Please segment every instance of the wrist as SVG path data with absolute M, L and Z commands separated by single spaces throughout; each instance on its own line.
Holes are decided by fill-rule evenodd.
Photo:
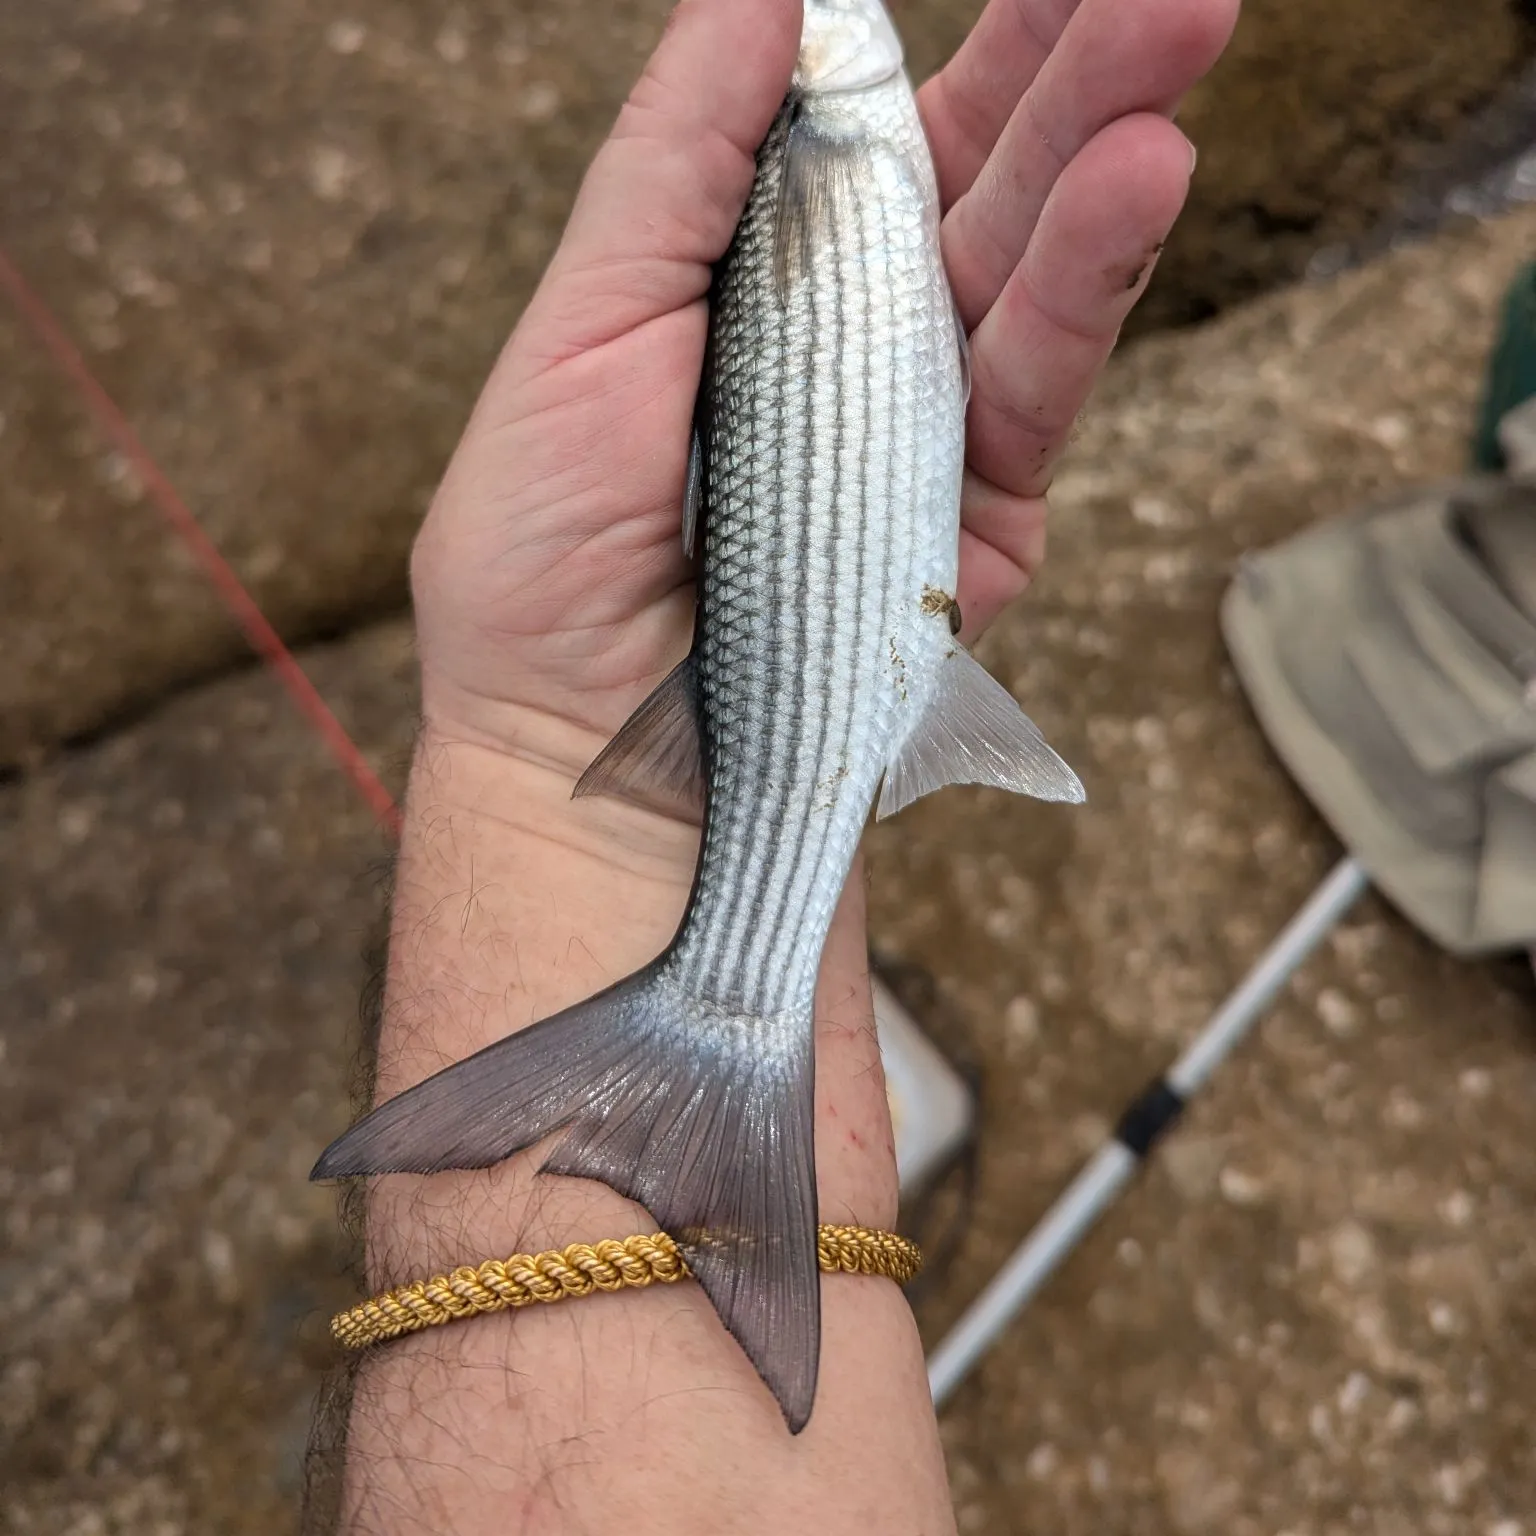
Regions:
M 697 828 L 611 798 L 570 800 L 572 782 L 601 745 L 592 732 L 530 712 L 498 722 L 498 744 L 438 719 L 425 724 L 413 762 L 396 881 L 386 1002 L 379 1039 L 377 1097 L 384 1100 L 513 1031 L 594 994 L 651 961 L 670 941 L 686 905 L 697 855 Z M 382 1287 L 483 1258 L 654 1229 L 649 1215 L 603 1186 L 584 1180 L 535 1176 L 547 1143 L 484 1171 L 377 1179 L 369 1193 L 369 1283 Z M 816 1147 L 822 1220 L 889 1226 L 895 1215 L 897 1174 L 868 996 L 862 890 L 855 878 L 828 940 L 818 995 Z
M 685 900 L 697 859 L 698 824 L 618 798 L 597 795 L 572 798 L 576 782 L 607 743 L 609 735 L 566 718 L 526 706 L 497 702 L 448 714 L 426 708 L 414 750 L 405 800 L 401 859 L 413 850 L 427 854 L 445 815 L 461 826 L 473 825 L 482 836 L 524 846 L 519 857 L 535 856 L 534 845 L 543 845 L 551 879 L 568 871 L 567 885 L 575 884 L 576 865 L 587 861 L 608 871 L 606 899 L 619 906 L 651 884 L 680 885 Z

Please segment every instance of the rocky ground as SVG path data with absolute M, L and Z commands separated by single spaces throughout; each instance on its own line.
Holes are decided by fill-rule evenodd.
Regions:
M 407 544 L 479 384 L 551 250 L 578 177 L 660 26 L 667 0 L 614 0 L 595 29 L 587 7 L 495 0 L 436 7 L 421 0 L 272 0 L 255 9 L 200 0 L 60 0 L 0 9 L 0 194 L 7 250 L 78 340 L 86 357 L 275 622 L 296 639 L 333 634 L 402 601 Z M 1228 58 L 1186 106 L 1185 125 L 1202 152 L 1192 200 L 1135 324 L 1146 328 L 1201 317 L 1299 272 L 1317 246 L 1361 234 L 1392 201 L 1392 175 L 1493 91 L 1531 50 L 1506 0 L 1250 0 Z M 0 483 L 6 487 L 6 537 L 0 544 L 0 768 L 26 762 L 239 660 L 244 649 L 195 574 L 166 544 L 128 466 L 105 446 L 8 312 L 0 315 Z M 979 0 L 909 0 L 898 8 L 918 74 L 938 64 L 963 34 Z
M 0 792 L 6 907 L 0 979 L 9 1007 L 0 1068 L 0 1199 L 6 1219 L 0 1286 L 10 1318 L 0 1352 L 0 1530 L 79 1536 L 267 1532 L 293 1522 L 318 1368 L 327 1360 L 322 1312 L 351 1300 L 333 1193 L 305 1183 L 314 1152 L 346 1118 L 363 950 L 380 908 L 385 849 L 366 810 L 269 677 L 249 670 L 175 700 L 145 721 Z M 399 623 L 305 658 L 306 668 L 371 757 L 385 765 L 402 760 L 411 732 L 410 633 Z
M 871 867 L 874 943 L 913 1006 L 955 1056 L 981 1070 L 986 1102 L 974 1214 L 958 1258 L 920 1313 L 935 1338 L 1048 1203 L 1134 1091 L 1162 1069 L 1327 870 L 1340 851 L 1267 753 L 1228 668 L 1212 616 L 1240 553 L 1392 489 L 1458 471 L 1501 287 L 1536 246 L 1536 218 L 1527 213 L 1325 285 L 1265 299 L 1191 335 L 1151 338 L 1124 352 L 1095 400 L 1055 492 L 1054 549 L 1038 586 L 990 635 L 982 652 L 1085 777 L 1087 808 L 1050 810 L 980 791 L 947 792 L 876 829 Z M 1193 1112 L 1148 1176 L 955 1400 L 944 1419 L 963 1530 L 1120 1533 L 1515 1533 L 1536 1510 L 1536 1455 L 1529 1430 L 1536 1159 L 1529 1122 L 1536 1082 L 1536 988 L 1522 967 L 1465 966 L 1440 955 L 1374 898 L 1352 915 Z
M 12 319 L 0 313 L 0 763 L 17 769 L 0 787 L 1 1199 L 0 1527 L 50 1536 L 270 1530 L 294 1509 L 324 1310 L 346 1294 L 331 1198 L 303 1184 L 310 1156 L 346 1114 L 354 1018 L 383 849 L 351 793 L 162 535 L 149 505 Z M 290 635 L 346 635 L 305 654 L 310 673 L 380 767 L 398 779 L 411 721 L 409 632 L 401 619 L 355 627 L 398 603 L 409 536 L 479 380 L 549 249 L 578 171 L 661 19 L 661 0 L 611 5 L 600 48 L 583 9 L 506 3 L 217 6 L 181 0 L 75 0 L 0 10 L 0 192 L 8 249 L 73 331 L 198 514 Z M 1104 384 L 1059 482 L 1050 566 L 985 651 L 1086 777 L 1090 807 L 1067 813 L 960 790 L 914 808 L 873 840 L 874 940 L 902 993 L 952 1052 L 983 1070 L 987 1094 L 976 1200 L 960 1254 L 919 1304 L 932 1339 L 1039 1212 L 1131 1091 L 1163 1065 L 1338 853 L 1264 748 L 1222 659 L 1213 612 L 1238 553 L 1380 491 L 1458 468 L 1500 288 L 1536 240 L 1526 215 L 1124 350 Z M 1455 965 L 1368 901 L 1299 981 L 1122 1207 L 957 1398 L 943 1421 L 964 1530 L 1508 1536 L 1536 1529 L 1528 1382 L 1536 1363 L 1533 988 L 1518 967 Z M 1391 199 L 1387 176 L 1510 73 L 1526 41 L 1502 2 L 1250 3 L 1235 49 L 1185 117 L 1203 153 L 1194 206 L 1165 258 L 1146 323 L 1199 317 L 1297 272 L 1315 246 L 1359 232 Z M 967 7 L 903 6 L 915 55 L 931 63 L 965 26 Z

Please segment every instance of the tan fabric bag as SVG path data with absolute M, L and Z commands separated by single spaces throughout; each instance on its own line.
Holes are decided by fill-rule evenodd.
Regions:
M 1507 476 L 1478 476 L 1434 486 L 1305 531 L 1281 545 L 1247 558 L 1223 603 L 1222 627 L 1235 666 L 1263 728 L 1280 757 L 1384 894 L 1429 936 L 1454 953 L 1471 955 L 1536 946 L 1536 400 L 1505 416 L 1499 433 L 1510 462 Z

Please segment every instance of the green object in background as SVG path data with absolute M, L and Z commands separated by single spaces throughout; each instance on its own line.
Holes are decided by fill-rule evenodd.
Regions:
M 1507 292 L 1499 332 L 1490 358 L 1473 446 L 1473 470 L 1498 473 L 1506 467 L 1505 455 L 1497 437 L 1497 424 L 1508 411 L 1536 395 L 1536 262 L 1523 268 Z

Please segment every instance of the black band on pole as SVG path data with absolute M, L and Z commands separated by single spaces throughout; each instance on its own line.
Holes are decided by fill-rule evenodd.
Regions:
M 1115 1131 L 1115 1137 L 1139 1159 L 1144 1158 L 1159 1138 L 1178 1120 L 1185 1106 L 1185 1100 L 1161 1077 L 1149 1086 L 1124 1112 Z

